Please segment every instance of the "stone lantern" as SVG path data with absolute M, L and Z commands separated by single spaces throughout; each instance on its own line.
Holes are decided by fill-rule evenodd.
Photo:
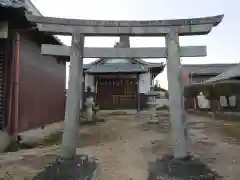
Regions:
M 158 123 L 158 119 L 156 114 L 157 110 L 156 109 L 158 104 L 156 100 L 156 98 L 159 94 L 159 92 L 150 90 L 151 91 L 146 94 L 148 97 L 148 101 L 147 101 L 149 113 L 151 114 L 149 119 L 149 123 Z

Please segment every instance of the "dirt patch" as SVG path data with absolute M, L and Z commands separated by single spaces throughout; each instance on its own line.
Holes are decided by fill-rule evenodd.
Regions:
M 159 113 L 160 124 L 147 124 L 147 118 L 151 115 L 147 114 L 139 116 L 127 115 L 109 115 L 104 118 L 107 122 L 92 126 L 81 126 L 79 133 L 79 145 L 77 149 L 77 154 L 86 154 L 92 157 L 97 157 L 100 167 L 101 174 L 98 180 L 126 180 L 130 179 L 135 180 L 146 180 L 148 176 L 148 164 L 163 156 L 164 154 L 172 152 L 172 144 L 169 120 Z M 231 143 L 225 139 L 225 136 L 239 136 L 236 134 L 226 133 L 229 135 L 225 135 L 220 128 L 227 126 L 221 121 L 213 121 L 209 119 L 191 116 L 187 116 L 190 132 L 189 131 L 191 145 L 189 144 L 190 153 L 199 158 L 222 176 L 224 180 L 236 180 L 240 175 L 240 154 L 239 156 L 240 146 L 236 143 Z M 59 146 L 51 145 L 55 143 L 60 143 L 61 139 L 61 133 L 52 137 L 53 140 L 46 140 L 48 145 L 41 148 L 37 148 L 29 150 L 22 150 L 18 152 L 7 154 L 0 156 L 0 176 L 4 176 L 3 180 L 9 179 L 6 174 L 11 174 L 10 180 L 19 180 L 25 178 L 27 179 L 35 175 L 44 168 L 44 166 L 55 160 L 55 156 L 58 150 Z M 235 126 L 233 125 L 228 125 L 227 128 Z
M 102 144 L 109 143 L 114 141 L 118 138 L 120 138 L 119 134 L 116 128 L 106 125 L 106 126 L 93 126 L 85 128 L 83 131 L 80 131 L 79 138 L 79 146 L 77 147 L 95 146 Z
M 240 123 L 236 122 L 231 122 L 233 123 L 222 123 L 221 125 L 215 126 L 215 127 L 220 134 L 222 135 L 226 142 L 233 143 L 235 143 L 240 144 Z
M 3 163 L 0 167 L 0 177 L 4 180 L 27 179 L 25 180 L 31 179 L 39 172 L 43 169 L 49 164 L 50 164 L 55 161 L 56 157 L 55 155 L 45 155 L 41 156 L 33 155 L 24 155 L 21 160 L 18 160 L 12 161 L 9 163 Z
M 157 133 L 169 133 L 170 129 L 170 124 L 169 120 L 159 120 L 159 123 L 155 124 L 146 123 L 139 125 L 139 128 L 144 131 L 155 131 Z
M 223 141 L 227 143 L 236 144 L 240 144 L 240 130 L 239 132 L 240 126 L 240 122 L 232 122 L 221 120 L 215 120 L 208 118 L 201 117 L 197 117 L 197 119 L 200 119 L 200 122 L 192 121 L 194 122 L 188 122 L 188 125 L 193 129 L 197 130 L 206 131 L 204 132 L 211 135 L 213 131 L 218 136 L 220 136 Z
M 152 141 L 151 144 L 151 152 L 156 155 L 160 155 L 164 153 L 162 152 L 169 152 L 173 151 L 171 149 L 172 147 L 170 143 L 166 143 L 166 141 L 164 140 L 154 140 L 156 141 Z

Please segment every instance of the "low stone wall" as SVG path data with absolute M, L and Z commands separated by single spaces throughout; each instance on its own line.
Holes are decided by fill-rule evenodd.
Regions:
M 167 99 L 156 99 L 157 104 L 158 102 L 157 108 L 160 108 L 165 106 L 169 106 L 169 100 Z
M 11 141 L 11 137 L 9 135 L 6 131 L 0 131 L 0 153 L 4 152 L 9 145 Z
M 55 134 L 61 133 L 63 131 L 64 123 L 62 122 L 59 122 L 48 125 L 47 125 L 43 128 L 38 128 L 29 130 L 18 134 L 21 138 L 21 139 L 19 142 L 20 144 L 30 148 L 31 147 L 35 147 L 41 144 L 44 140 L 49 138 L 50 137 Z M 7 132 L 0 131 L 0 153 L 2 153 L 9 150 L 12 151 L 11 149 L 15 149 L 16 141 L 16 137 L 10 136 L 9 136 Z

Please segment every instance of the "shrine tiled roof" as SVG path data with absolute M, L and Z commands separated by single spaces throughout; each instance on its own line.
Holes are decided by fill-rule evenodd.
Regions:
M 130 63 L 122 63 L 104 64 L 97 64 L 99 63 L 93 64 L 95 63 L 89 64 L 85 64 L 84 67 L 86 73 L 111 73 L 128 72 L 146 72 L 153 68 L 157 68 L 161 70 L 159 71 L 163 70 L 165 65 L 162 63 L 149 63 L 145 61 L 141 60 L 141 61 L 136 60 L 137 63 L 132 64 Z
M 22 7 L 23 12 L 26 11 L 33 12 L 31 13 L 36 14 L 37 11 L 37 15 L 42 16 L 38 9 L 34 6 L 30 0 L 4 0 L 0 0 L 0 7 L 7 8 L 12 8 L 16 9 L 19 8 L 21 9 Z M 56 36 L 52 36 L 51 34 L 52 39 L 53 37 L 55 41 L 56 40 L 58 44 L 63 44 Z M 31 6 L 27 5 L 27 2 L 31 4 Z
M 16 8 L 25 7 L 24 2 L 24 0 L 0 0 L 0 6 L 5 7 L 11 7 Z
M 231 68 L 216 76 L 212 78 L 211 78 L 204 82 L 205 83 L 212 83 L 224 80 L 226 80 L 234 78 L 240 77 L 240 64 L 236 64 L 238 65 L 235 65 Z
M 228 63 L 230 64 L 186 64 L 182 65 L 183 72 L 184 71 L 192 74 L 205 75 L 212 74 L 216 74 L 216 75 L 225 72 L 223 71 L 227 71 L 230 68 L 235 66 L 237 64 L 232 64 Z
M 127 72 L 145 72 L 149 70 L 147 69 L 142 65 L 138 64 L 118 64 L 105 65 L 99 64 L 101 65 L 97 65 L 93 66 L 86 70 L 87 73 L 103 73 L 107 72 L 110 73 Z

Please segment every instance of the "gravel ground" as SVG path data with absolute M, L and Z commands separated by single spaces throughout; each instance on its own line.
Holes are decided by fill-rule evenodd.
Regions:
M 147 124 L 147 120 L 148 114 L 146 113 L 139 116 L 129 115 L 110 115 L 105 117 L 106 122 L 97 125 L 83 126 L 80 131 L 79 141 L 77 154 L 86 154 L 92 157 L 96 157 L 100 165 L 100 173 L 99 180 L 146 180 L 148 176 L 148 169 L 149 163 L 154 161 L 167 153 L 171 153 L 171 141 L 168 118 L 159 112 L 160 124 Z M 238 180 L 240 175 L 240 134 L 237 128 L 240 123 L 226 122 L 220 120 L 216 121 L 205 117 L 186 116 L 189 123 L 189 146 L 190 152 L 203 161 L 226 180 Z M 25 150 L 4 154 L 0 156 L 0 179 L 5 180 L 29 180 L 45 167 L 46 165 L 55 161 L 55 156 L 59 149 L 59 144 L 54 145 L 50 145 L 39 148 Z

